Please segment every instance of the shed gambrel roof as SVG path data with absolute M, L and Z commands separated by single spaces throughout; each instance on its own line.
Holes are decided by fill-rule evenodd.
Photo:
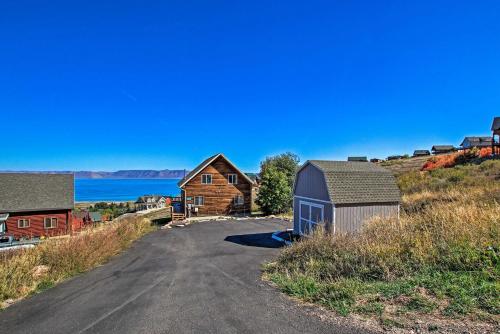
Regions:
M 221 153 L 218 153 L 206 159 L 194 169 L 189 173 L 181 180 L 178 183 L 179 188 L 181 188 L 188 182 L 198 174 L 205 168 L 218 158 L 221 157 L 238 172 L 243 176 L 245 180 L 247 180 L 250 184 L 254 184 L 254 183 L 246 174 L 242 172 L 228 159 Z
M 74 205 L 74 178 L 73 174 L 44 174 L 22 173 L 0 173 L 0 212 L 20 212 L 37 211 L 67 209 L 73 209 Z
M 376 164 L 363 162 L 308 160 L 301 169 L 309 163 L 323 172 L 331 202 L 335 204 L 377 203 L 389 203 L 400 202 L 401 195 L 394 176 L 390 171 Z

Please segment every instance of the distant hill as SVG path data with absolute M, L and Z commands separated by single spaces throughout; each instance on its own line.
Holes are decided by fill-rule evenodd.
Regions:
M 181 170 L 170 170 L 166 169 L 164 170 L 122 170 L 114 172 L 90 171 L 19 171 L 26 173 L 38 173 L 61 174 L 74 173 L 76 179 L 80 179 L 84 178 L 97 179 L 132 179 L 136 178 L 161 179 L 180 179 L 184 177 L 189 171 Z M 16 172 L 14 171 L 7 171 L 10 172 Z

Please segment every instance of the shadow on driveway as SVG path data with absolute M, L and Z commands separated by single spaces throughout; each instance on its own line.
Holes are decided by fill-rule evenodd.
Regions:
M 234 235 L 228 236 L 223 240 L 230 242 L 246 246 L 268 248 L 280 248 L 284 246 L 284 244 L 273 239 L 272 238 L 272 233 L 270 232 L 268 233 L 260 233 L 250 234 Z

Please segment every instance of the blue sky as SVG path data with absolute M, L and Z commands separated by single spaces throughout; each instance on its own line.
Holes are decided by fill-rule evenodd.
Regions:
M 0 1 L 0 121 L 3 137 L 0 143 L 0 170 L 93 170 L 191 168 L 207 156 L 222 151 L 245 171 L 256 171 L 265 156 L 288 151 L 296 152 L 303 159 L 345 159 L 349 154 L 376 157 L 407 153 L 439 143 L 459 144 L 464 135 L 488 135 L 493 116 L 500 116 L 500 1 L 117 1 L 30 1 Z

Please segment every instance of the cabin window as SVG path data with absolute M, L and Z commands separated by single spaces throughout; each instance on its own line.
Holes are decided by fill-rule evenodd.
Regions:
M 44 228 L 47 229 L 57 228 L 57 218 L 50 217 L 46 217 L 45 219 L 44 217 Z
M 228 183 L 231 184 L 237 184 L 238 182 L 237 178 L 237 174 L 228 174 Z
M 243 205 L 244 203 L 244 196 L 240 195 L 237 195 L 234 199 L 234 204 L 237 205 Z
M 203 206 L 204 204 L 204 197 L 202 196 L 195 196 L 194 199 L 194 205 L 197 206 Z
M 212 184 L 212 175 L 210 174 L 202 174 L 202 184 Z
M 18 222 L 18 228 L 28 228 L 30 225 L 30 220 L 28 219 L 19 219 Z

